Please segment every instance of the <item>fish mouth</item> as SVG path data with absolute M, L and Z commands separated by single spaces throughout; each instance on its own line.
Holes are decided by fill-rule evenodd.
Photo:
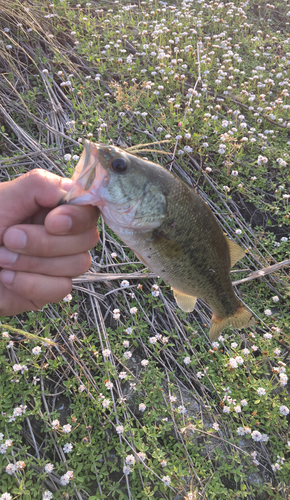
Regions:
M 70 191 L 66 194 L 61 203 L 67 203 L 79 205 L 100 205 L 101 199 L 98 193 L 99 189 L 108 179 L 108 172 L 103 167 L 99 158 L 98 151 L 101 147 L 97 144 L 93 143 L 88 140 L 85 140 L 84 148 L 83 152 L 74 172 L 72 179 L 74 182 L 73 186 Z

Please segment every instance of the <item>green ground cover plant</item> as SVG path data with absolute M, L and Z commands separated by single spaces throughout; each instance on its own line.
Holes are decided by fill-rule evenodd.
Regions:
M 237 294 L 253 311 L 257 325 L 242 331 L 227 329 L 213 344 L 208 339 L 211 310 L 201 301 L 190 315 L 178 310 L 169 287 L 145 268 L 131 251 L 99 220 L 100 242 L 92 252 L 92 270 L 74 281 L 73 292 L 59 304 L 49 304 L 39 311 L 0 320 L 0 500 L 75 499 L 79 500 L 124 499 L 194 500 L 199 499 L 289 499 L 290 491 L 289 383 L 290 319 L 289 271 L 285 265 L 268 274 L 266 268 L 289 259 L 290 224 L 289 191 L 290 99 L 290 0 L 267 3 L 263 1 L 104 1 L 81 3 L 64 0 L 23 2 L 0 0 L 0 180 L 12 179 L 38 166 L 62 176 L 71 176 L 82 151 L 84 139 L 117 145 L 165 166 L 198 190 L 229 237 L 246 249 L 246 257 L 231 271 Z M 261 271 L 257 279 L 244 280 L 254 271 Z

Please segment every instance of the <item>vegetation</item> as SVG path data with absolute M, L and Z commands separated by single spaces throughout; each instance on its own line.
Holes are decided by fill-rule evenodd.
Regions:
M 290 460 L 288 359 L 289 355 L 290 311 L 289 273 L 286 267 L 254 280 L 240 282 L 235 291 L 254 312 L 257 326 L 239 332 L 228 329 L 212 345 L 208 339 L 210 311 L 200 300 L 194 312 L 187 315 L 178 309 L 168 286 L 156 277 L 148 278 L 147 270 L 100 220 L 100 244 L 92 251 L 93 273 L 75 281 L 73 293 L 60 304 L 49 304 L 42 310 L 11 318 L 1 318 L 0 370 L 0 499 L 143 499 L 289 499 Z M 71 176 L 81 152 L 83 139 L 129 147 L 140 145 L 140 154 L 167 167 L 197 189 L 229 236 L 246 249 L 247 256 L 234 267 L 233 280 L 241 281 L 252 271 L 259 271 L 289 258 L 290 223 L 289 192 L 290 1 L 267 3 L 263 0 L 222 2 L 216 1 L 102 1 L 78 4 L 66 0 L 50 3 L 0 0 L 1 37 L 0 122 L 1 180 L 11 179 L 37 166 L 62 175 Z

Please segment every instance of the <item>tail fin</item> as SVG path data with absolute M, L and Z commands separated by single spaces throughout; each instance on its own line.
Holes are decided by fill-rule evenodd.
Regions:
M 237 311 L 231 316 L 224 318 L 218 318 L 213 315 L 212 317 L 210 331 L 209 336 L 211 341 L 215 340 L 221 333 L 226 327 L 231 326 L 238 329 L 244 328 L 255 324 L 254 316 L 245 306 L 241 304 Z

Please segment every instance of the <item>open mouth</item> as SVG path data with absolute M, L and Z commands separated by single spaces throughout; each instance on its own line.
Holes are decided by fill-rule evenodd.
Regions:
M 66 194 L 61 203 L 68 203 L 80 205 L 87 205 L 85 204 L 97 205 L 100 200 L 98 193 L 100 187 L 107 176 L 107 171 L 103 168 L 98 156 L 98 145 L 86 140 L 85 139 L 84 150 L 74 172 L 72 179 L 74 182 L 72 189 Z

